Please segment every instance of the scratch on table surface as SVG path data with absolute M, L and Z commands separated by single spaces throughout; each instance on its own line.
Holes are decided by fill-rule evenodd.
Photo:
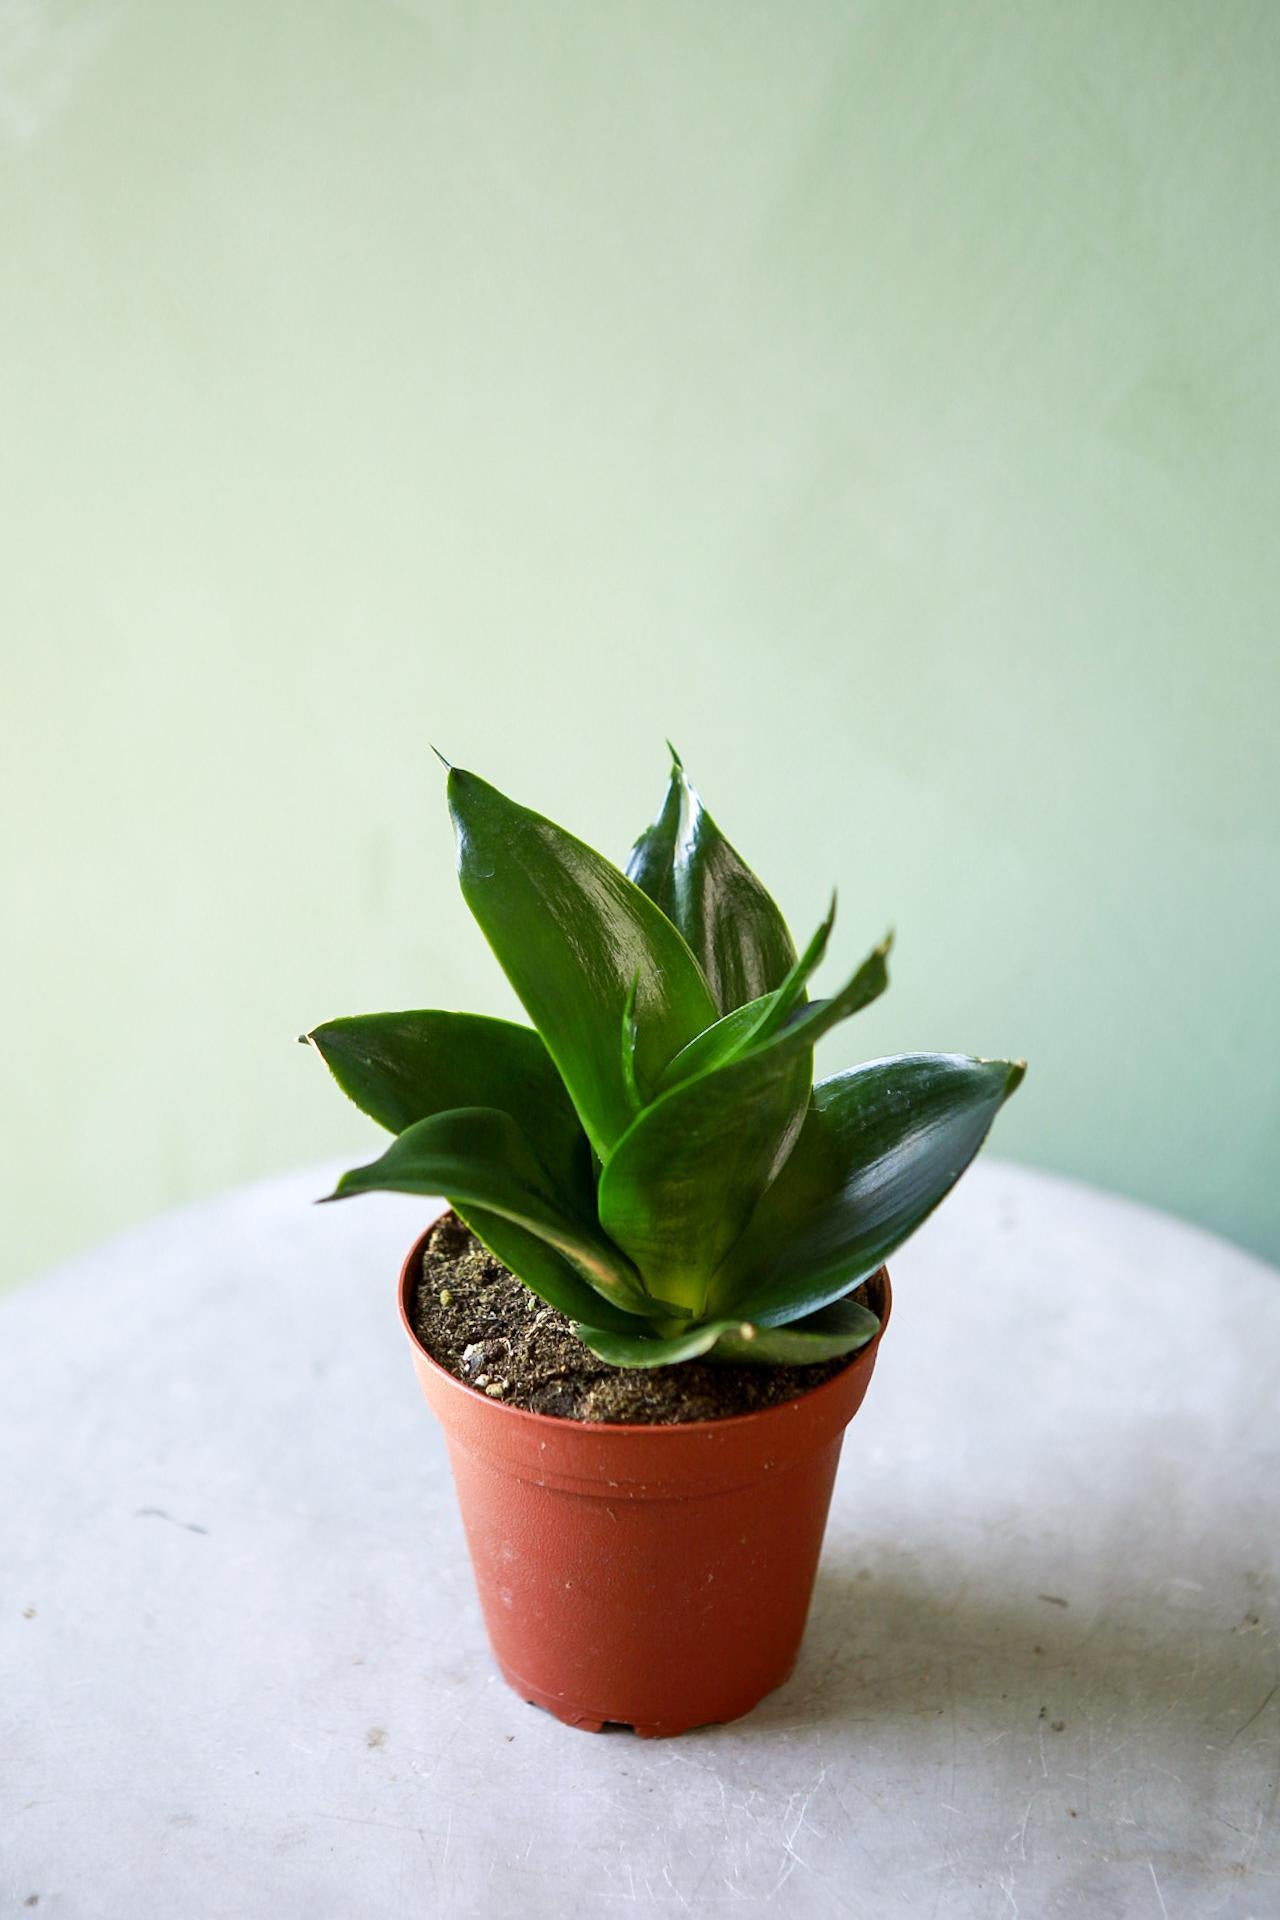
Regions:
M 1269 1796 L 1260 1806 L 1258 1819 L 1254 1833 L 1245 1852 L 1242 1864 L 1246 1867 L 1251 1867 L 1264 1825 L 1268 1824 L 1280 1799 L 1280 1770 L 1277 1770 L 1272 1782 Z
M 303 1813 L 302 1818 L 341 1822 L 370 1828 L 417 1834 L 425 1842 L 424 1828 L 414 1823 L 392 1821 L 370 1816 L 361 1816 L 322 1810 L 308 1810 Z
M 823 1764 L 814 1783 L 802 1796 L 798 1793 L 793 1793 L 788 1801 L 787 1816 L 789 1817 L 797 1799 L 801 1799 L 800 1809 L 783 1835 L 784 1860 L 777 1880 L 768 1897 L 775 1897 L 798 1864 L 813 1872 L 813 1868 L 797 1851 L 795 1841 L 806 1822 L 809 1806 L 825 1780 L 827 1769 Z
M 1153 1862 L 1149 1861 L 1148 1867 L 1159 1904 L 1163 1920 L 1169 1920 L 1168 1912 L 1156 1873 Z
M 669 1864 L 663 1864 L 663 1878 L 682 1906 L 687 1911 L 691 1911 L 691 1906 L 688 1899 L 676 1884 L 671 1874 Z
M 1267 1817 L 1268 1809 L 1266 1805 L 1262 1805 L 1259 1809 L 1258 1819 L 1253 1834 L 1247 1837 L 1247 1844 L 1241 1864 L 1245 1867 L 1249 1866 L 1257 1849 L 1263 1825 Z M 1272 1798 L 1272 1805 L 1274 1805 L 1275 1794 Z M 1231 1822 L 1223 1822 L 1229 1826 Z M 1246 1837 L 1241 1833 L 1242 1838 Z
M 1184 1785 L 1182 1776 L 1174 1772 L 1169 1768 L 1154 1760 L 1149 1760 L 1148 1764 L 1153 1771 L 1164 1775 L 1179 1785 Z
M 1019 1827 L 1006 1844 L 1006 1852 L 1016 1844 L 1019 1848 L 1020 1857 L 1023 1862 L 1027 1861 L 1026 1838 L 1029 1817 L 1038 1796 L 1032 1795 L 1027 1804 Z
M 752 1787 L 738 1804 L 738 1810 L 745 1814 L 751 1821 L 758 1831 L 763 1831 L 760 1820 L 754 1812 L 752 1803 L 756 1800 L 764 1797 L 758 1788 Z
M 1232 1744 L 1237 1739 L 1260 1717 L 1280 1689 L 1280 1681 L 1276 1681 L 1259 1705 L 1237 1730 L 1232 1736 L 1228 1744 Z
M 183 1529 L 207 1537 L 209 1529 L 201 1524 L 178 1520 L 166 1510 L 153 1506 L 146 1506 L 135 1511 L 135 1517 L 157 1517 Z
M 949 1801 L 954 1794 L 958 1768 L 958 1736 L 955 1695 L 954 1674 L 949 1665 L 947 1671 L 948 1707 L 948 1720 L 950 1732 L 950 1771 L 947 1792 Z M 954 1880 L 955 1868 L 952 1858 L 951 1836 L 954 1815 L 948 1810 L 942 1841 L 944 1861 Z M 936 1919 L 942 1900 L 943 1882 L 939 1877 L 931 1912 L 932 1920 Z
M 669 1754 L 655 1761 L 651 1770 L 656 1771 L 675 1764 L 684 1765 L 704 1774 L 713 1779 L 720 1793 L 720 1810 L 723 1815 L 727 1810 L 727 1791 L 725 1782 L 717 1770 L 713 1767 L 682 1754 Z
M 821 1788 L 826 1779 L 827 1767 L 823 1764 L 813 1785 L 804 1796 L 802 1804 L 789 1836 L 789 1844 L 806 1822 L 809 1808 L 815 1795 Z

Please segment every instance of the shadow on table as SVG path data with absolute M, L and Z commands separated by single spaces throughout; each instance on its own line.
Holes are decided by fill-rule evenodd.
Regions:
M 1077 1606 L 1069 1594 L 997 1592 L 960 1579 L 932 1584 L 905 1574 L 892 1578 L 835 1563 L 819 1574 L 808 1631 L 794 1678 L 737 1728 L 763 1737 L 787 1727 L 835 1722 L 860 1725 L 954 1720 L 978 1737 L 1033 1731 L 1040 1740 L 1079 1731 L 1083 1723 L 1114 1728 L 1117 1742 L 1135 1727 L 1164 1726 L 1222 1745 L 1276 1731 L 1268 1717 L 1280 1714 L 1273 1636 L 1256 1574 L 1239 1573 L 1240 1612 L 1224 1624 L 1222 1602 L 1210 1609 L 1185 1581 L 1171 1601 L 1169 1583 L 1103 1611 Z

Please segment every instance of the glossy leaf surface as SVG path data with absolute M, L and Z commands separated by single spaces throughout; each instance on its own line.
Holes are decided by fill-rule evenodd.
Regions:
M 623 1013 L 620 1043 L 623 1083 L 633 1115 L 641 1110 L 647 1102 L 641 1087 L 636 1061 L 639 1036 L 637 1009 L 638 977 L 632 980 Z
M 781 987 L 796 959 L 795 947 L 778 907 L 752 871 L 720 831 L 686 778 L 680 758 L 673 753 L 672 773 L 660 813 L 633 848 L 626 873 L 681 931 L 699 962 L 713 994 L 720 1015 Z
M 715 1346 L 720 1334 L 727 1331 L 729 1322 L 701 1323 L 688 1331 L 669 1337 L 642 1328 L 632 1331 L 616 1331 L 578 1321 L 573 1329 L 578 1338 L 599 1358 L 616 1367 L 650 1367 L 674 1364 L 703 1357 Z
M 713 1272 L 741 1230 L 802 1125 L 812 1076 L 812 1046 L 784 1037 L 767 1048 L 678 1085 L 641 1113 L 605 1163 L 598 1186 L 599 1217 L 606 1231 L 644 1273 L 650 1289 L 700 1315 Z
M 583 1312 L 620 1333 L 649 1324 L 587 1287 L 578 1271 L 547 1241 L 510 1219 L 452 1196 L 448 1202 L 496 1258 L 532 1292 L 571 1319 Z
M 351 1099 L 398 1136 L 380 1160 L 344 1176 L 334 1197 L 383 1189 L 444 1196 L 511 1272 L 571 1320 L 587 1346 L 614 1365 L 659 1366 L 693 1358 L 801 1365 L 853 1352 L 876 1332 L 876 1317 L 847 1296 L 925 1219 L 972 1159 L 1024 1066 L 953 1055 L 901 1055 L 811 1086 L 814 1044 L 885 990 L 889 939 L 876 948 L 834 996 L 808 1001 L 806 988 L 830 941 L 835 906 L 799 958 L 773 903 L 701 806 L 677 759 L 661 815 L 633 852 L 629 879 L 578 840 L 471 774 L 449 769 L 462 891 L 534 1025 L 426 1010 L 326 1022 L 308 1036 Z
M 578 1279 L 574 1305 L 554 1303 L 578 1318 L 599 1307 L 598 1295 L 627 1313 L 657 1314 L 662 1308 L 646 1294 L 633 1266 L 601 1233 L 578 1220 L 549 1192 L 545 1174 L 523 1133 L 508 1114 L 489 1108 L 457 1109 L 417 1122 L 400 1135 L 377 1161 L 342 1175 L 331 1200 L 371 1191 L 392 1191 L 447 1197 L 466 1218 L 469 1208 L 506 1220 L 554 1250 Z
M 819 1083 L 796 1146 L 714 1281 L 709 1311 L 725 1311 L 729 1302 L 742 1317 L 774 1325 L 820 1309 L 877 1270 L 947 1194 L 978 1151 L 998 1111 L 1023 1078 L 1024 1064 L 951 1055 L 913 1054 L 877 1061 Z
M 748 1334 L 739 1322 L 717 1341 L 716 1359 L 759 1364 L 805 1365 L 839 1357 L 863 1347 L 880 1330 L 879 1316 L 858 1302 L 839 1299 L 820 1310 L 781 1326 L 744 1323 L 752 1329 Z
M 893 940 L 891 935 L 876 948 L 838 995 L 831 999 L 799 1004 L 803 983 L 822 957 L 831 923 L 830 918 L 818 931 L 784 987 L 725 1016 L 678 1053 L 662 1074 L 657 1089 L 659 1093 L 763 1045 L 778 1032 L 806 1027 L 814 1041 L 839 1021 L 869 1005 L 888 987 L 887 958 Z
M 640 1114 L 604 1165 L 598 1188 L 599 1217 L 607 1233 L 644 1273 L 652 1290 L 698 1314 L 705 1312 L 711 1277 L 745 1227 L 761 1196 L 790 1151 L 804 1120 L 812 1078 L 812 1046 L 828 1028 L 873 1000 L 887 986 L 886 948 L 876 948 L 838 996 L 804 1006 L 780 1034 L 723 1065 L 679 1083 Z
M 569 1095 L 537 1031 L 486 1016 L 431 1010 L 344 1017 L 321 1024 L 307 1036 L 349 1098 L 380 1125 L 398 1135 L 421 1119 L 461 1107 L 491 1107 L 509 1113 L 522 1129 L 550 1177 L 575 1198 L 574 1212 L 580 1211 L 591 1179 L 589 1147 Z
M 888 987 L 887 959 L 892 943 L 891 934 L 862 963 L 843 988 L 831 997 L 810 1002 L 794 1010 L 783 1029 L 782 1039 L 805 1037 L 811 1046 L 836 1025 L 872 1004 Z M 766 1045 L 777 1044 L 769 1040 Z
M 746 1042 L 770 1008 L 776 996 L 769 994 L 745 1004 L 721 1018 L 677 1053 L 660 1075 L 655 1091 L 655 1096 L 731 1060 L 743 1051 Z
M 597 1356 L 616 1366 L 653 1367 L 698 1358 L 727 1363 L 808 1365 L 840 1357 L 865 1345 L 879 1331 L 879 1318 L 859 1303 L 839 1301 L 795 1324 L 782 1328 L 758 1326 L 739 1320 L 715 1320 L 670 1337 L 638 1332 L 620 1332 L 579 1325 L 574 1331 Z
M 717 1010 L 701 971 L 680 934 L 644 893 L 602 857 L 548 820 L 514 803 L 476 776 L 454 769 L 448 777 L 449 800 L 457 835 L 459 878 L 466 901 L 550 1052 L 596 1152 L 605 1156 L 634 1118 L 619 1039 L 630 986 L 636 982 L 634 1071 L 641 1084 L 653 1084 L 671 1056 L 716 1019 Z
M 834 894 L 827 916 L 815 932 L 802 954 L 796 960 L 783 981 L 765 1004 L 759 1020 L 750 1033 L 746 1044 L 753 1045 L 760 1044 L 782 1028 L 793 1012 L 804 1000 L 807 983 L 825 955 L 835 920 L 836 902 Z

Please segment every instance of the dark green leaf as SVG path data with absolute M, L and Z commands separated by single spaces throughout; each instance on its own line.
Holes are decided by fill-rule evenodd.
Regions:
M 549 1190 L 545 1174 L 523 1133 L 508 1114 L 490 1108 L 463 1108 L 417 1122 L 400 1135 L 377 1161 L 344 1174 L 330 1199 L 383 1190 L 447 1197 L 469 1223 L 475 1210 L 510 1222 L 555 1251 L 578 1282 L 570 1305 L 567 1297 L 552 1302 L 575 1317 L 598 1312 L 598 1295 L 627 1314 L 665 1314 L 667 1305 L 650 1300 L 629 1260 L 598 1231 L 569 1214 Z M 518 1260 L 506 1261 L 534 1291 L 543 1292 L 539 1279 Z
M 763 1192 L 782 1165 L 802 1125 L 810 1089 L 813 1043 L 835 1023 L 873 1000 L 887 985 L 886 944 L 873 951 L 838 996 L 797 1009 L 788 1026 L 771 1040 L 664 1092 L 636 1118 L 604 1165 L 597 1192 L 598 1215 L 606 1232 L 634 1261 L 651 1290 L 699 1315 L 705 1313 L 712 1275 L 743 1230 Z
M 573 1266 L 547 1242 L 514 1221 L 454 1197 L 449 1202 L 471 1230 L 529 1290 L 571 1319 L 584 1311 L 621 1333 L 644 1327 L 649 1323 L 615 1306 L 588 1287 Z
M 672 893 L 672 875 L 685 805 L 685 784 L 682 777 L 679 757 L 671 747 L 673 769 L 659 814 L 633 847 L 626 868 L 626 875 L 670 917 L 669 909 Z
M 819 1083 L 795 1149 L 715 1278 L 708 1310 L 779 1325 L 812 1312 L 851 1289 L 879 1268 L 945 1196 L 977 1153 L 1001 1105 L 1022 1080 L 1026 1064 L 917 1053 L 871 1063 Z
M 722 1331 L 726 1331 L 729 1323 L 722 1322 L 702 1324 L 688 1332 L 668 1337 L 642 1331 L 617 1331 L 577 1321 L 572 1330 L 597 1357 L 616 1367 L 654 1367 L 699 1358 L 710 1351 Z
M 780 988 L 732 1011 L 690 1042 L 668 1065 L 659 1080 L 657 1089 L 659 1093 L 729 1060 L 774 1036 L 795 1013 L 803 997 L 804 985 L 824 955 L 834 919 L 835 903 L 833 898 L 831 910 Z
M 726 1014 L 688 1044 L 671 1060 L 660 1076 L 655 1091 L 655 1097 L 686 1081 L 726 1063 L 743 1052 L 747 1041 L 775 1000 L 776 994 L 767 994 Z
M 727 1013 L 780 987 L 796 959 L 793 942 L 776 903 L 719 830 L 686 777 L 675 750 L 668 790 L 658 817 L 637 842 L 628 862 L 627 873 L 681 931 L 700 963 L 721 1014 Z
M 321 1055 L 340 1086 L 359 1108 L 392 1133 L 400 1133 L 421 1119 L 460 1107 L 493 1107 L 510 1114 L 529 1139 L 557 1189 L 581 1211 L 591 1185 L 590 1151 L 572 1103 L 541 1038 L 533 1029 L 485 1016 L 431 1010 L 341 1018 L 324 1023 L 305 1036 Z
M 761 1044 L 781 1029 L 798 1006 L 804 1001 L 807 982 L 825 955 L 836 914 L 836 899 L 834 893 L 828 914 L 771 999 L 745 1043 L 748 1047 Z
M 891 933 L 863 962 L 843 988 L 830 998 L 810 1002 L 792 1012 L 783 1029 L 786 1039 L 804 1035 L 811 1046 L 838 1023 L 867 1007 L 885 991 L 888 985 L 887 957 L 892 945 Z M 773 1024 L 770 1017 L 763 1023 L 766 1033 Z
M 636 1008 L 639 980 L 638 975 L 632 982 L 623 1011 L 621 1041 L 623 1081 L 633 1114 L 639 1112 L 646 1103 L 637 1075 L 636 1058 L 639 1036 Z
M 858 1302 L 839 1299 L 820 1310 L 784 1326 L 732 1322 L 709 1357 L 725 1361 L 777 1365 L 806 1365 L 836 1358 L 866 1345 L 880 1329 L 878 1316 Z
M 600 1223 L 645 1275 L 649 1288 L 697 1315 L 704 1312 L 710 1277 L 745 1225 L 761 1193 L 785 1157 L 803 1121 L 812 1074 L 812 1047 L 785 1034 L 764 1049 L 677 1085 L 641 1113 L 605 1163 L 597 1193 Z
M 808 1365 L 840 1357 L 865 1345 L 880 1330 L 877 1315 L 855 1302 L 839 1301 L 798 1323 L 784 1328 L 757 1326 L 737 1320 L 719 1320 L 702 1324 L 689 1331 L 669 1336 L 639 1330 L 623 1332 L 578 1324 L 573 1330 L 594 1353 L 612 1366 L 653 1367 L 699 1358 L 731 1364 Z
M 716 1018 L 716 1008 L 697 964 L 680 935 L 646 895 L 606 860 L 543 817 L 517 805 L 476 776 L 454 769 L 448 777 L 449 801 L 457 832 L 459 876 L 465 899 L 546 1044 L 597 1153 L 604 1157 L 634 1118 L 618 1038 L 630 984 L 637 980 L 635 1072 L 642 1084 L 653 1084 L 671 1056 Z

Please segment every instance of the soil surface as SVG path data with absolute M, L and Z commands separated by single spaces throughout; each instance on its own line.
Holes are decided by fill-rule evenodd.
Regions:
M 645 1369 L 613 1367 L 595 1357 L 571 1332 L 569 1319 L 537 1298 L 488 1251 L 454 1212 L 449 1212 L 430 1230 L 411 1316 L 420 1342 L 454 1376 L 493 1398 L 542 1414 L 595 1422 L 661 1424 L 721 1418 L 758 1410 L 801 1395 L 839 1374 L 855 1355 L 801 1367 L 690 1362 Z M 873 1307 L 872 1284 L 859 1288 L 852 1297 Z

